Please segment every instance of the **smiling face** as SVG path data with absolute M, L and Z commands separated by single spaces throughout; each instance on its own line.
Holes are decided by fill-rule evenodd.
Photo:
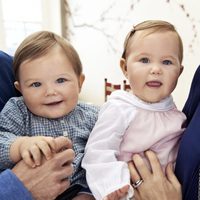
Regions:
M 144 101 L 152 103 L 154 102 L 158 102 L 163 99 L 170 95 L 176 86 L 178 78 L 181 73 L 183 69 L 180 62 L 179 48 L 179 44 L 177 36 L 174 32 L 169 31 L 165 32 L 156 32 L 148 34 L 145 30 L 140 31 L 136 31 L 130 40 L 130 44 L 128 48 L 126 59 L 122 58 L 120 62 L 120 65 L 125 75 L 128 79 L 131 86 L 132 92 L 138 97 Z
M 82 84 L 84 80 L 84 76 L 82 73 L 78 78 L 72 65 L 63 50 L 57 45 L 50 50 L 47 54 L 35 59 L 31 60 L 27 60 L 23 62 L 20 66 L 19 71 L 19 81 L 15 83 L 16 88 L 22 93 L 25 102 L 29 110 L 36 115 L 48 118 L 58 118 L 63 116 L 67 114 L 74 109 L 78 101 L 78 97 Z

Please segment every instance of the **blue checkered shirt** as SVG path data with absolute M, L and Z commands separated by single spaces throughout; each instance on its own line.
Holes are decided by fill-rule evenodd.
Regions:
M 75 152 L 75 158 L 73 163 L 74 167 L 74 172 L 71 178 L 71 185 L 78 184 L 82 185 L 83 187 L 87 187 L 85 176 L 85 171 L 81 167 L 81 161 L 84 153 L 84 149 L 89 135 L 97 119 L 98 112 L 98 108 L 92 105 L 85 104 L 79 102 L 75 108 L 67 115 L 61 118 L 57 119 L 50 119 L 37 116 L 31 113 L 27 108 L 24 102 L 22 97 L 14 97 L 9 100 L 0 114 L 0 172 L 8 168 L 12 168 L 15 164 L 10 160 L 9 151 L 11 145 L 16 138 L 20 136 L 37 136 L 41 135 L 46 136 L 52 136 L 54 137 L 66 135 L 71 139 L 73 144 L 73 148 Z

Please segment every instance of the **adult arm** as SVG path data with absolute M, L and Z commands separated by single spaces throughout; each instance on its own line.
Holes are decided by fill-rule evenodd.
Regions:
M 8 199 L 13 200 L 24 199 L 28 200 L 32 200 L 33 198 L 31 194 L 26 188 L 23 184 L 12 171 L 8 169 L 9 170 L 6 170 L 0 174 L 0 196 L 1 200 L 6 200 Z
M 130 162 L 129 167 L 131 175 L 132 182 L 134 183 L 138 180 L 143 179 L 143 183 L 136 189 L 135 190 L 135 194 L 136 200 L 161 200 L 159 199 L 166 200 L 172 199 L 175 200 L 180 200 L 182 199 L 181 190 L 181 186 L 173 172 L 173 168 L 171 164 L 168 164 L 165 174 L 163 172 L 161 168 L 161 166 L 155 154 L 151 151 L 147 151 L 145 154 L 150 164 L 151 168 L 152 169 L 149 169 L 142 158 L 138 155 L 134 155 L 133 158 L 133 162 Z
M 68 188 L 70 184 L 68 177 L 72 174 L 73 170 L 71 163 L 74 158 L 74 154 L 73 150 L 68 148 L 71 148 L 71 142 L 64 137 L 59 137 L 55 139 L 57 148 L 58 151 L 63 150 L 55 154 L 52 159 L 48 160 L 44 159 L 42 165 L 35 168 L 31 168 L 24 163 L 24 161 L 20 161 L 12 170 L 19 179 L 27 189 L 32 195 L 34 199 L 39 200 L 52 200 L 54 199 Z M 20 199 L 27 199 L 25 198 L 17 198 Z M 19 187 L 19 191 L 21 190 Z
M 186 129 L 181 139 L 178 153 L 176 162 L 175 173 L 182 186 L 182 193 L 185 200 L 190 199 L 190 200 L 194 199 L 198 199 L 200 192 L 199 182 L 200 166 L 200 150 L 199 146 L 200 136 L 199 132 L 200 126 L 199 120 L 200 118 L 200 80 L 200 66 L 198 66 L 194 75 L 188 97 L 183 109 L 183 112 L 187 115 L 187 120 Z

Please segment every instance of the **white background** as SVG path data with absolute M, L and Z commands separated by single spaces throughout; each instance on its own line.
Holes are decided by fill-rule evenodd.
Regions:
M 163 0 L 120 0 L 116 1 L 98 0 L 71 0 L 69 1 L 72 14 L 71 25 L 71 40 L 78 52 L 82 61 L 86 78 L 80 97 L 82 100 L 100 105 L 104 102 L 104 78 L 108 78 L 108 80 L 114 83 L 122 83 L 125 78 L 123 76 L 120 70 L 119 61 L 123 47 L 123 43 L 125 36 L 132 27 L 132 25 L 136 24 L 144 20 L 153 19 L 160 19 L 168 21 L 175 25 L 182 38 L 184 45 L 184 61 L 183 59 L 184 70 L 179 80 L 177 87 L 173 93 L 174 99 L 179 109 L 181 109 L 187 97 L 192 77 L 196 68 L 200 63 L 199 58 L 200 40 L 200 18 L 199 14 L 200 2 L 196 0 L 178 0 L 180 1 L 173 0 L 169 1 Z

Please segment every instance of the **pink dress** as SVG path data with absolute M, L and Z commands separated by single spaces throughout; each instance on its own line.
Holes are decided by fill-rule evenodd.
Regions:
M 124 91 L 117 91 L 112 93 L 112 94 L 108 100 L 101 108 L 96 125 L 91 133 L 86 146 L 85 155 L 82 162 L 82 166 L 86 169 L 86 178 L 89 186 L 96 199 L 100 200 L 110 193 L 130 183 L 130 176 L 127 164 L 128 161 L 132 160 L 132 155 L 135 153 L 139 153 L 143 156 L 143 152 L 150 149 L 157 153 L 157 155 L 164 169 L 169 162 L 174 162 L 176 158 L 180 137 L 184 130 L 183 125 L 186 119 L 185 115 L 182 112 L 178 111 L 171 96 L 157 103 L 147 103 L 142 101 L 132 94 Z M 129 199 L 133 194 L 133 189 L 130 187 L 129 193 L 125 199 Z

